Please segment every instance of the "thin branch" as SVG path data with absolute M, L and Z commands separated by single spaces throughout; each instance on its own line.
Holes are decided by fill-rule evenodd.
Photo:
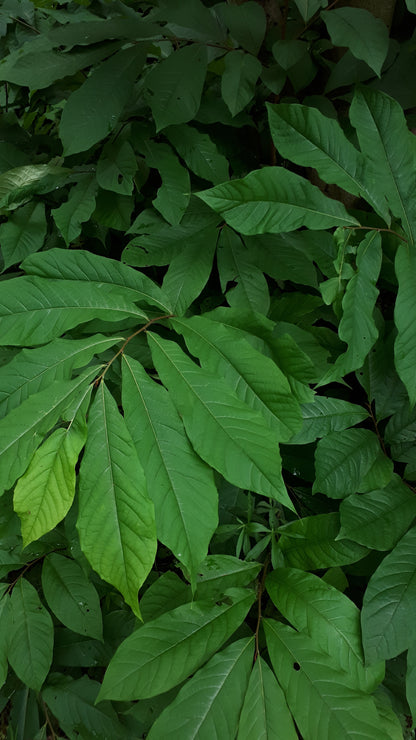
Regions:
M 366 403 L 367 407 L 369 411 L 374 427 L 375 431 L 384 454 L 387 456 L 387 454 L 385 446 L 384 441 L 379 431 L 377 419 L 376 419 L 371 403 Z
M 354 230 L 367 230 L 381 232 L 391 233 L 399 239 L 408 244 L 408 240 L 393 230 L 388 228 L 372 227 L 363 226 L 344 226 L 343 229 Z
M 42 708 L 45 716 L 46 722 L 49 728 L 50 732 L 50 736 L 51 740 L 57 740 L 58 738 L 57 734 L 56 734 L 51 720 L 49 714 L 46 704 L 42 697 L 40 697 L 41 702 L 42 704 Z
M 10 16 L 11 20 L 12 20 L 17 23 L 19 23 L 32 31 L 37 34 L 40 35 L 40 31 L 25 21 L 17 17 Z

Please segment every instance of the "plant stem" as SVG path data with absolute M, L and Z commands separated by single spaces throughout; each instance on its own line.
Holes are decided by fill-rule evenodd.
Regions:
M 360 226 L 344 226 L 343 228 L 350 230 L 368 230 L 373 231 L 390 233 L 394 235 L 399 239 L 408 244 L 408 240 L 404 237 L 399 234 L 395 231 L 388 228 L 374 227 Z

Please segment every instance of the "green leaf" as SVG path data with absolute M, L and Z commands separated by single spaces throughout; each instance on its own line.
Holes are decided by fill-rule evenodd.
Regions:
M 286 565 L 303 570 L 313 570 L 344 565 L 356 562 L 365 556 L 368 552 L 367 548 L 347 539 L 337 540 L 340 526 L 338 513 L 334 512 L 326 514 L 319 514 L 294 521 L 279 528 L 281 534 L 278 544 L 283 553 Z
M 186 431 L 196 452 L 233 484 L 273 498 L 289 508 L 293 508 L 282 480 L 279 451 L 275 436 L 259 413 L 252 410 L 236 396 L 222 380 L 200 368 L 187 357 L 176 343 L 165 340 L 148 331 L 148 338 L 157 371 L 167 386 L 183 420 Z
M 75 561 L 53 552 L 44 559 L 42 570 L 42 588 L 49 607 L 58 619 L 70 629 L 80 634 L 90 636 L 97 639 L 102 640 L 102 621 L 99 597 L 95 588 L 89 581 L 81 567 Z
M 8 669 L 7 655 L 8 649 L 8 643 L 10 627 L 9 622 L 10 598 L 7 592 L 8 584 L 0 584 L 0 687 L 2 687 L 7 679 Z
M 222 289 L 224 293 L 229 282 L 237 282 L 236 286 L 227 292 L 226 297 L 230 306 L 246 310 L 249 306 L 256 312 L 267 314 L 270 307 L 270 299 L 267 281 L 262 271 L 251 262 L 251 252 L 246 249 L 238 235 L 225 225 L 221 230 L 218 241 L 217 256 L 217 263 Z
M 357 224 L 356 220 L 348 214 L 342 204 L 323 195 L 319 189 L 303 178 L 281 167 L 266 167 L 253 171 L 243 179 L 222 184 L 198 194 L 200 198 L 216 211 L 220 213 L 231 227 L 243 234 L 252 235 L 256 234 L 288 232 L 304 226 L 310 229 L 323 229 L 335 226 L 344 226 Z
M 316 479 L 313 488 L 313 492 L 321 492 L 331 498 L 343 498 L 355 492 L 360 486 L 373 465 L 382 454 L 378 438 L 372 431 L 360 428 L 346 430 L 331 434 L 318 441 L 315 456 Z M 380 480 L 381 488 L 389 482 Z
M 249 679 L 253 657 L 254 639 L 250 637 L 234 642 L 221 652 L 217 654 L 186 683 L 171 704 L 161 713 L 152 727 L 147 737 L 151 740 L 166 738 L 189 740 L 196 738 L 203 740 L 212 740 L 212 738 L 232 738 L 236 736 L 240 712 Z
M 118 139 L 119 140 L 108 142 L 104 147 L 97 164 L 96 176 L 98 185 L 102 188 L 122 194 L 129 195 L 132 193 L 134 185 L 133 178 L 137 170 L 137 160 L 133 149 L 129 142 Z
M 206 74 L 207 62 L 207 53 L 205 47 L 198 44 L 191 44 L 175 51 L 167 58 L 155 65 L 146 78 L 146 85 L 149 91 L 151 108 L 156 125 L 157 132 L 169 125 L 187 122 L 194 118 L 199 108 Z M 192 69 L 192 76 L 188 73 Z
M 358 88 L 355 93 L 350 110 L 351 122 L 356 129 L 361 149 L 365 156 L 367 162 L 366 166 L 373 191 L 379 197 L 386 197 L 389 207 L 394 215 L 401 219 L 403 228 L 413 244 L 416 240 L 416 206 L 414 200 L 410 195 L 416 187 L 416 146 L 413 135 L 408 131 L 403 111 L 400 105 L 387 95 L 369 88 Z
M 167 391 L 151 379 L 136 360 L 123 355 L 123 401 L 124 417 L 145 472 L 148 489 L 155 506 L 156 525 L 158 537 L 175 555 L 190 574 L 191 581 L 195 584 L 196 570 L 207 553 L 209 543 L 218 522 L 218 496 L 211 471 L 194 452 L 187 438 L 181 421 Z
M 360 612 L 356 605 L 336 588 L 326 583 L 318 576 L 290 568 L 277 568 L 267 576 L 266 584 L 268 592 L 273 602 L 286 619 L 300 632 L 308 634 L 317 646 L 335 660 L 339 669 L 349 673 L 356 687 L 365 692 L 371 693 L 384 678 L 384 663 L 370 668 L 364 668 L 364 657 L 361 640 Z
M 384 489 L 371 491 L 363 495 L 353 494 L 342 501 L 340 508 L 341 527 L 339 537 L 350 539 L 372 549 L 384 551 L 392 549 L 407 530 L 416 516 L 416 499 L 414 495 L 399 477 L 395 476 L 391 482 Z
M 67 182 L 70 171 L 66 168 L 50 164 L 39 164 L 37 165 L 29 165 L 17 167 L 7 171 L 0 175 L 0 208 L 14 209 L 31 198 L 35 194 L 44 194 L 61 187 Z
M 325 23 L 332 42 L 336 46 L 348 47 L 355 57 L 366 62 L 376 73 L 380 77 L 382 67 L 386 59 L 389 45 L 389 34 L 386 24 L 380 19 L 364 8 L 344 7 L 321 12 L 321 16 Z
M 192 592 L 190 586 L 173 571 L 168 571 L 164 573 L 146 589 L 141 600 L 140 604 L 143 621 L 146 623 L 183 604 L 192 601 Z
M 70 191 L 68 200 L 56 209 L 52 209 L 52 215 L 57 226 L 64 239 L 67 246 L 72 242 L 80 235 L 82 228 L 82 223 L 88 221 L 95 209 L 97 187 L 97 183 L 94 173 L 83 177 Z
M 416 404 L 416 380 L 414 371 L 416 360 L 416 335 L 414 330 L 416 319 L 416 311 L 413 293 L 414 279 L 416 279 L 416 257 L 414 250 L 405 245 L 399 245 L 396 254 L 395 267 L 398 283 L 398 291 L 394 313 L 394 320 L 398 331 L 394 346 L 394 357 L 397 373 L 404 384 L 409 395 L 411 405 Z
M 100 318 L 111 322 L 134 317 L 141 323 L 148 317 L 134 304 L 131 294 L 117 286 L 97 284 L 72 280 L 57 280 L 32 276 L 24 276 L 11 279 L 3 282 L 0 303 L 0 326 L 2 331 L 1 340 L 2 344 L 18 346 L 41 344 L 59 336 L 67 330 L 94 318 Z
M 303 422 L 301 430 L 290 439 L 290 444 L 308 444 L 314 441 L 318 438 L 324 437 L 332 433 L 344 430 L 359 423 L 368 417 L 368 412 L 360 406 L 341 399 L 315 395 L 313 402 L 303 404 L 301 407 Z
M 203 368 L 214 375 L 223 378 L 241 400 L 255 410 L 260 411 L 279 441 L 286 442 L 299 428 L 301 420 L 299 405 L 292 395 L 289 382 L 276 364 L 269 358 L 252 348 L 245 339 L 236 337 L 236 332 L 218 322 L 213 322 L 203 316 L 194 316 L 187 319 L 172 319 L 171 323 L 174 329 L 183 335 L 190 352 L 198 358 Z
M 156 551 L 156 537 L 152 502 L 148 498 L 145 480 L 130 434 L 113 398 L 102 381 L 89 411 L 87 442 L 80 470 L 79 509 L 77 525 L 82 550 L 99 575 L 118 589 L 135 614 L 140 617 L 138 602 L 138 592 L 153 564 Z
M 9 217 L 8 221 L 0 225 L 0 238 L 1 250 L 4 261 L 4 270 L 15 264 L 19 264 L 26 257 L 34 252 L 38 251 L 42 248 L 47 229 L 47 224 L 45 216 L 45 207 L 43 203 L 32 201 L 18 210 Z
M 296 740 L 298 736 L 282 690 L 275 677 L 265 660 L 258 656 L 252 670 L 240 717 L 237 740 L 250 740 L 254 737 L 258 740 L 279 740 L 283 737 L 287 740 Z
M 405 534 L 392 551 L 384 559 L 370 579 L 363 599 L 362 618 L 363 646 L 367 663 L 371 664 L 380 659 L 390 659 L 400 654 L 416 641 L 415 623 L 413 618 L 416 601 L 416 528 L 414 527 Z
M 260 62 L 256 57 L 241 51 L 229 51 L 225 57 L 225 68 L 221 80 L 221 91 L 222 97 L 233 117 L 241 112 L 250 102 L 253 99 L 257 80 L 260 75 L 262 70 L 262 66 Z
M 416 0 L 405 0 L 407 8 L 410 12 L 415 13 L 416 13 Z
M 312 17 L 319 9 L 328 5 L 328 0 L 295 0 L 295 3 L 305 22 L 309 21 Z
M 22 682 L 31 688 L 39 691 L 48 673 L 52 661 L 53 641 L 53 625 L 49 612 L 44 608 L 34 587 L 25 578 L 19 578 L 13 589 L 10 601 L 10 607 L 8 661 Z
M 203 663 L 210 658 L 241 624 L 255 599 L 255 593 L 246 589 L 232 589 L 223 601 L 215 604 L 207 601 L 196 601 L 179 607 L 142 626 L 122 643 L 111 660 L 104 678 L 99 698 L 104 699 L 124 700 L 148 698 L 168 690 L 177 685 L 194 672 Z
M 216 145 L 207 133 L 203 133 L 199 131 L 194 127 L 183 124 L 176 126 L 171 126 L 165 131 L 165 135 L 189 168 L 198 176 L 213 183 L 214 185 L 229 179 L 229 165 L 227 160 L 224 155 L 219 152 Z
M 222 19 L 228 27 L 231 35 L 244 49 L 255 56 L 258 54 L 264 38 L 266 30 L 266 16 L 262 7 L 252 0 L 249 0 L 240 5 L 219 4 L 216 9 Z
M 416 642 L 413 642 L 409 647 L 407 654 L 406 690 L 406 696 L 412 716 L 415 717 L 416 713 Z
M 153 201 L 153 205 L 171 225 L 179 224 L 189 204 L 191 191 L 189 173 L 181 164 L 178 158 L 169 145 L 162 143 L 156 143 L 150 140 L 143 149 L 148 166 L 157 169 L 162 180 L 162 184 L 158 191 L 157 196 Z
M 254 581 L 261 568 L 261 564 L 251 562 L 243 561 L 231 555 L 214 554 L 207 556 L 205 560 L 199 565 L 197 577 L 197 598 L 201 599 L 222 597 L 228 588 L 239 586 L 247 586 Z
M 354 685 L 348 673 L 336 669 L 332 658 L 315 647 L 313 642 L 306 635 L 297 633 L 289 627 L 268 618 L 264 623 L 267 643 L 272 664 L 285 693 L 287 702 L 302 736 L 311 740 L 321 740 L 325 738 L 348 738 L 352 733 L 365 740 L 388 740 L 389 736 L 383 731 L 381 722 L 372 698 L 361 692 Z
M 101 64 L 98 68 L 94 70 L 83 84 L 69 96 L 62 114 L 60 126 L 60 135 L 66 156 L 85 151 L 104 138 L 114 129 L 130 97 L 134 81 L 141 70 L 145 60 L 145 49 L 140 43 L 119 51 Z
M 203 230 L 200 235 L 185 243 L 183 250 L 177 255 L 173 257 L 165 274 L 162 285 L 162 290 L 172 308 L 172 313 L 181 317 L 201 293 L 211 275 L 216 245 L 216 232 Z
M 127 196 L 105 190 L 99 190 L 97 195 L 96 208 L 92 216 L 92 221 L 97 223 L 101 226 L 125 232 L 130 226 L 132 213 L 134 206 L 134 200 L 133 196 Z
M 167 26 L 171 34 L 181 39 L 224 42 L 225 40 L 225 30 L 218 21 L 216 14 L 216 7 L 214 12 L 205 6 L 200 0 L 189 0 L 184 4 L 182 0 L 160 0 L 158 4 L 162 11 L 155 17 L 162 22 L 168 21 Z

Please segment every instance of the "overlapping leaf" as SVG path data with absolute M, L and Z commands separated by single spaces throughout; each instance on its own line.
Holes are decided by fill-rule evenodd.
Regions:
M 316 395 L 311 403 L 303 404 L 301 408 L 302 413 L 303 423 L 301 430 L 290 440 L 290 444 L 307 444 L 314 441 L 318 438 L 324 437 L 334 432 L 338 432 L 355 425 L 367 418 L 368 412 L 363 408 L 357 405 L 341 399 L 334 398 Z
M 49 613 L 42 604 L 35 588 L 25 578 L 20 578 L 13 589 L 10 602 L 8 659 L 12 667 L 21 681 L 31 688 L 39 691 L 47 675 L 52 661 L 53 639 L 53 624 Z

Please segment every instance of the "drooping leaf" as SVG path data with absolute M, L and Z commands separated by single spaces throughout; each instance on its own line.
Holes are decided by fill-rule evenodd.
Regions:
M 96 176 L 98 185 L 102 188 L 122 194 L 129 195 L 132 193 L 134 185 L 133 178 L 138 168 L 136 156 L 132 147 L 128 141 L 118 140 L 114 142 L 108 142 L 103 149 L 97 164 Z
M 238 725 L 240 712 L 249 679 L 253 657 L 254 637 L 248 637 L 232 643 L 223 651 L 218 653 L 185 684 L 174 700 L 159 716 L 148 734 L 149 740 L 161 738 L 176 738 L 180 737 L 184 740 L 190 740 L 197 737 L 201 740 L 210 740 L 214 737 L 235 737 Z
M 227 589 L 238 586 L 239 587 L 246 586 L 253 582 L 261 568 L 261 564 L 253 562 L 245 561 L 230 555 L 212 554 L 214 555 L 208 555 L 198 568 L 197 581 L 197 595 L 198 599 L 215 598 L 222 597 Z
M 413 296 L 413 287 L 416 274 L 416 256 L 413 249 L 401 244 L 396 251 L 395 267 L 398 283 L 398 292 L 395 305 L 394 318 L 398 333 L 394 345 L 394 357 L 397 373 L 404 384 L 409 395 L 411 405 L 416 404 L 416 380 L 414 371 L 416 359 L 416 335 L 414 329 L 416 318 Z
M 56 553 L 52 553 L 44 559 L 42 570 L 42 588 L 49 607 L 58 619 L 70 629 L 83 635 L 87 635 L 102 640 L 102 620 L 98 593 L 93 585 L 88 579 L 80 566 L 74 561 Z
M 303 422 L 301 430 L 290 439 L 290 444 L 307 444 L 312 442 L 319 438 L 324 437 L 332 433 L 340 431 L 359 423 L 368 417 L 368 412 L 362 407 L 344 400 L 330 397 L 315 395 L 313 402 L 304 404 L 301 407 Z
M 241 51 L 229 51 L 225 58 L 225 68 L 221 80 L 221 94 L 233 117 L 241 112 L 250 102 L 253 98 L 257 80 L 261 73 L 262 69 L 261 63 L 256 57 Z
M 415 0 L 405 0 L 407 8 L 410 12 L 415 13 L 416 13 L 416 4 Z
M 60 126 L 60 135 L 66 156 L 85 151 L 108 135 L 115 127 L 131 94 L 133 84 L 145 61 L 145 49 L 140 43 L 119 51 L 96 68 L 82 85 L 69 96 L 62 114 Z
M 7 592 L 8 584 L 4 583 L 0 585 L 0 687 L 2 687 L 7 679 L 8 669 L 7 654 L 8 650 L 9 628 L 9 620 L 10 598 Z
M 357 223 L 355 219 L 347 214 L 344 206 L 337 201 L 331 200 L 322 194 L 319 189 L 300 176 L 281 167 L 266 167 L 253 171 L 243 179 L 231 181 L 199 193 L 198 196 L 212 208 L 221 214 L 229 225 L 241 233 L 249 235 L 257 234 L 287 232 L 305 226 L 311 229 L 324 229 L 333 226 L 351 226 Z
M 153 620 L 179 606 L 191 601 L 193 597 L 190 585 L 184 581 L 172 571 L 167 571 L 146 589 L 141 600 L 140 605 L 143 621 L 146 623 Z
M 412 645 L 416 639 L 415 623 L 413 617 L 416 601 L 416 528 L 412 527 L 402 538 L 395 547 L 384 559 L 370 579 L 363 598 L 362 619 L 363 645 L 367 663 L 371 664 L 381 659 L 389 659 L 395 657 Z
M 4 208 L 13 209 L 26 202 L 35 194 L 44 194 L 62 186 L 68 181 L 69 169 L 51 164 L 38 164 L 36 165 L 28 165 L 17 167 L 7 171 L 0 175 L 0 208 Z
M 233 38 L 247 51 L 255 56 L 257 55 L 263 41 L 266 30 L 266 17 L 262 6 L 250 0 L 240 5 L 234 5 L 222 4 L 217 6 L 217 11 L 228 27 Z
M 229 282 L 238 284 L 229 290 L 226 295 L 227 300 L 231 307 L 244 309 L 250 307 L 257 312 L 267 314 L 270 307 L 270 299 L 268 285 L 262 270 L 255 266 L 251 260 L 251 252 L 246 249 L 238 235 L 225 225 L 221 230 L 218 241 L 217 256 L 217 263 L 222 289 L 225 293 Z
M 342 8 L 335 8 L 330 11 L 324 11 L 320 14 L 326 25 L 332 41 L 336 46 L 347 46 L 355 57 L 366 62 L 376 73 L 380 77 L 382 67 L 386 59 L 389 45 L 389 36 L 386 24 L 366 9 L 353 7 L 346 7 Z
M 416 646 L 416 642 L 413 642 L 409 647 L 407 654 L 406 688 L 406 698 L 413 718 L 416 714 Z
M 200 295 L 208 280 L 211 273 L 216 244 L 216 232 L 203 230 L 200 235 L 185 243 L 182 251 L 172 259 L 163 280 L 162 290 L 172 308 L 172 313 L 180 316 L 184 314 L 193 302 Z
M 276 499 L 289 508 L 293 508 L 281 478 L 280 457 L 275 436 L 259 413 L 252 410 L 234 394 L 222 380 L 198 367 L 187 357 L 176 343 L 163 339 L 148 331 L 148 338 L 156 368 L 161 378 L 165 382 L 182 417 L 188 435 L 195 450 L 203 459 L 222 473 L 227 480 L 239 486 Z
M 8 221 L 0 225 L 0 237 L 1 251 L 4 261 L 4 270 L 14 264 L 18 264 L 28 255 L 41 249 L 46 235 L 47 225 L 45 214 L 45 208 L 43 203 L 32 201 L 18 210 L 9 217 Z
M 88 221 L 94 211 L 96 202 L 97 182 L 94 173 L 83 177 L 70 191 L 68 200 L 61 205 L 56 209 L 52 210 L 52 215 L 57 226 L 64 239 L 67 246 L 72 242 L 80 235 L 82 227 L 82 223 Z
M 190 574 L 191 580 L 195 584 L 196 570 L 207 553 L 209 542 L 217 525 L 218 496 L 211 471 L 194 452 L 185 434 L 182 423 L 166 390 L 152 381 L 139 363 L 124 354 L 123 359 L 123 399 L 124 417 L 145 472 L 149 493 L 155 505 L 156 526 L 158 537 L 175 555 Z
M 170 689 L 192 674 L 202 664 L 211 657 L 242 623 L 255 598 L 255 593 L 246 589 L 231 589 L 223 601 L 215 604 L 208 601 L 196 601 L 179 607 L 142 626 L 122 643 L 111 660 L 104 678 L 99 698 L 121 699 L 125 700 L 151 697 Z
M 305 22 L 309 21 L 312 17 L 319 9 L 328 5 L 328 0 L 295 0 L 296 5 L 303 18 Z
M 13 669 L 22 682 L 31 688 L 39 691 L 48 673 L 52 661 L 53 641 L 53 624 L 49 613 L 42 604 L 35 588 L 25 578 L 19 578 L 13 589 L 10 601 L 9 636 L 8 659 Z
M 219 22 L 215 12 L 206 7 L 201 0 L 190 0 L 185 4 L 180 0 L 161 0 L 158 4 L 161 9 L 161 13 L 155 17 L 159 20 L 166 21 L 169 31 L 177 37 L 182 39 L 224 42 L 225 40 L 225 30 Z
M 157 193 L 157 197 L 153 201 L 153 205 L 171 225 L 179 224 L 189 204 L 191 191 L 189 173 L 182 165 L 178 158 L 169 145 L 162 143 L 149 142 L 143 148 L 148 166 L 157 169 L 162 180 L 162 184 Z
M 180 156 L 186 163 L 189 169 L 193 171 L 196 175 L 213 183 L 214 185 L 229 179 L 229 165 L 227 160 L 224 155 L 219 152 L 216 145 L 207 133 L 202 133 L 195 128 L 185 124 L 175 126 L 171 126 L 165 132 L 165 134 L 172 145 L 177 151 Z

